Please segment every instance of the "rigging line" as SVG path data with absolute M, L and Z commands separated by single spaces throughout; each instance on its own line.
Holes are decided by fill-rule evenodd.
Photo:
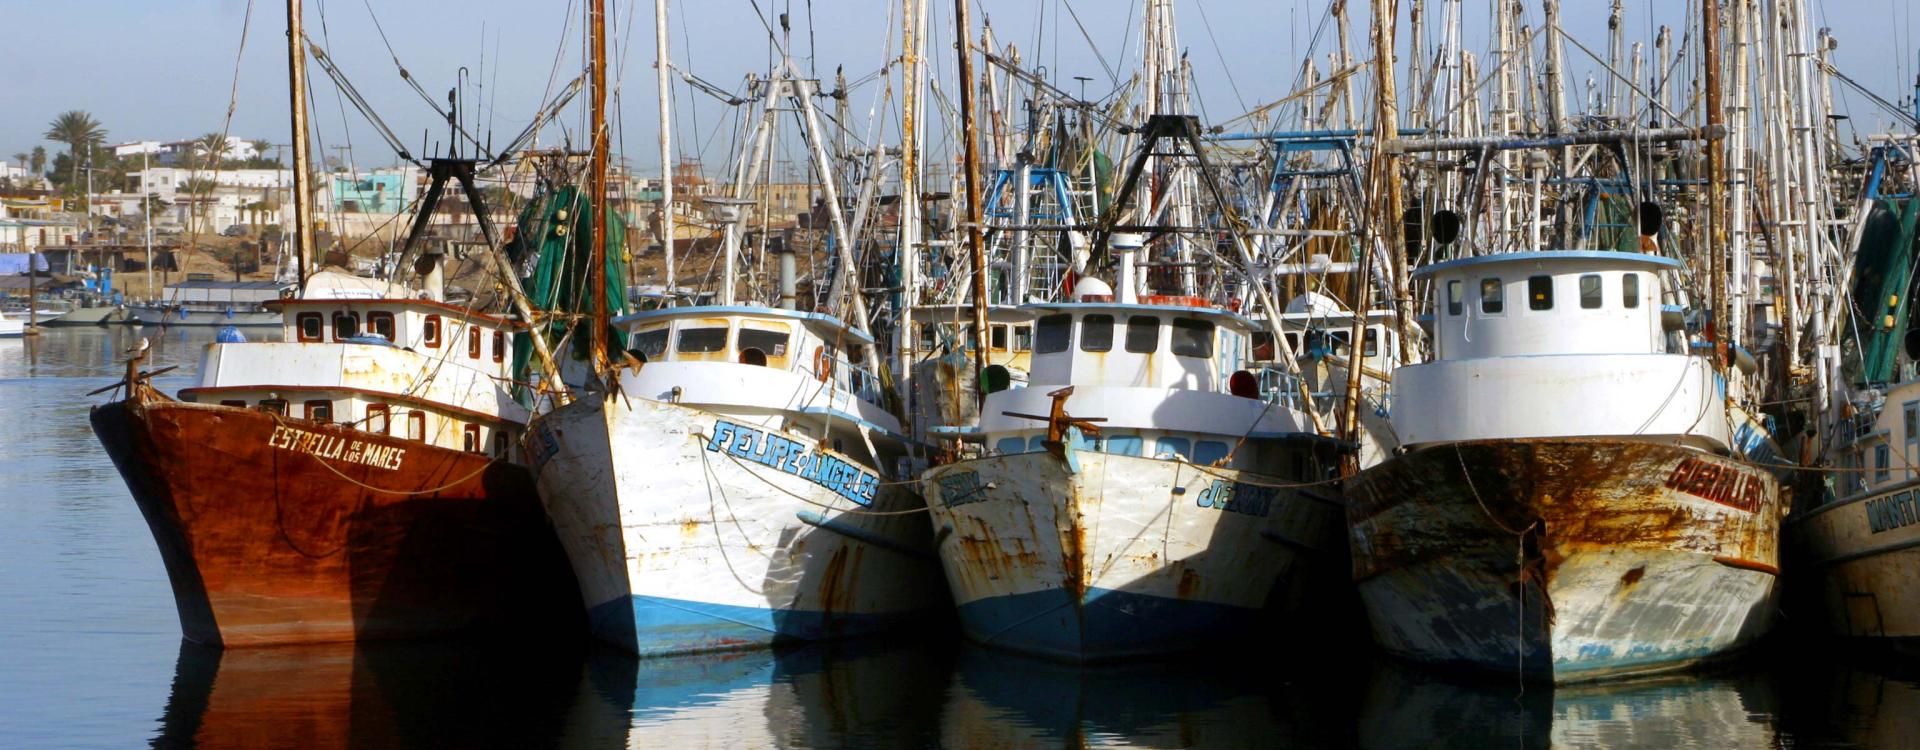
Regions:
M 336 105 L 341 117 L 347 145 L 347 151 L 350 165 L 354 160 L 354 154 L 350 124 L 344 110 L 344 97 L 338 85 L 336 85 Z M 330 35 L 325 2 L 322 0 L 316 4 L 320 18 L 323 38 L 330 47 Z
M 335 82 L 338 93 L 342 93 L 368 121 L 401 158 L 418 166 L 424 166 L 406 147 L 384 122 L 352 84 L 334 64 L 330 56 L 322 47 L 303 34 L 303 38 L 316 62 L 327 76 Z
M 1225 77 L 1240 107 L 1244 112 L 1247 108 L 1246 103 L 1239 90 L 1209 21 L 1208 17 L 1204 9 L 1204 3 L 1199 0 L 1194 0 L 1194 5 L 1199 12 L 1204 28 L 1220 62 Z
M 1121 85 L 1115 68 L 1106 59 L 1079 18 L 1069 0 L 1062 0 L 1071 18 L 1109 78 L 1111 84 L 1117 88 Z M 1123 57 L 1125 48 L 1123 44 Z
M 253 2 L 249 0 L 243 18 L 242 31 L 236 56 L 230 92 L 230 98 L 218 140 L 210 140 L 206 143 L 213 166 L 211 170 L 211 185 L 207 186 L 203 198 L 210 198 L 217 186 L 223 166 L 224 156 L 233 117 L 237 109 L 237 92 L 251 21 Z M 197 246 L 200 226 L 207 217 L 206 200 L 199 200 L 202 222 L 189 222 L 192 227 L 188 239 L 188 249 L 181 250 L 183 257 L 191 247 Z M 220 147 L 220 153 L 213 153 L 215 145 Z
M 453 132 L 475 147 L 476 151 L 491 161 L 495 157 L 484 145 L 460 124 L 455 116 L 442 108 L 432 95 L 428 93 L 403 65 L 398 58 L 385 34 L 368 0 L 362 0 L 400 75 L 428 106 L 452 127 Z M 310 37 L 307 37 L 308 45 L 312 44 Z

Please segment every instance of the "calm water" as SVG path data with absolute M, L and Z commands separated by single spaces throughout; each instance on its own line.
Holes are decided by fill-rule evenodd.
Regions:
M 1289 641 L 1227 643 L 1217 656 L 1086 670 L 959 645 L 946 631 L 771 652 L 641 661 L 581 645 L 478 640 L 378 646 L 213 651 L 182 643 L 165 575 L 143 519 L 87 427 L 88 391 L 113 383 L 135 333 L 88 328 L 57 329 L 30 348 L 21 340 L 0 340 L 0 434 L 10 437 L 0 464 L 0 748 L 125 747 L 815 747 L 1222 747 L 1920 747 L 1920 682 L 1871 663 L 1836 664 L 1812 644 L 1776 644 L 1768 655 L 1708 676 L 1556 691 L 1498 681 L 1460 681 L 1377 660 L 1357 644 Z M 184 365 L 159 383 L 169 392 L 187 384 L 209 331 L 150 333 L 154 363 Z

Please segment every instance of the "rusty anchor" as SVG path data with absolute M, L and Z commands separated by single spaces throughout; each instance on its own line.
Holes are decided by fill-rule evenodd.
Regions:
M 1066 410 L 1066 402 L 1075 389 L 1072 385 L 1048 393 L 1052 400 L 1050 414 L 1045 416 L 1025 414 L 1007 411 L 1003 415 L 1012 417 L 1047 421 L 1048 425 L 1047 435 L 1043 445 L 1048 451 L 1077 470 L 1077 461 L 1072 458 L 1068 449 L 1073 430 L 1077 430 L 1080 434 L 1095 437 L 1100 436 L 1100 427 L 1094 423 L 1107 421 L 1105 417 L 1080 418 L 1071 416 Z

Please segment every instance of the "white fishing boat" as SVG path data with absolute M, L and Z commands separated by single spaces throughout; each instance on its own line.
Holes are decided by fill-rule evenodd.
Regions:
M 1736 650 L 1763 635 L 1772 623 L 1782 509 L 1776 477 L 1753 460 L 1768 444 L 1762 431 L 1727 401 L 1725 378 L 1705 355 L 1670 348 L 1660 301 L 1675 260 L 1648 254 L 1606 251 L 1496 253 L 1424 266 L 1414 276 L 1434 289 L 1435 358 L 1394 371 L 1391 422 L 1405 449 L 1362 473 L 1345 488 L 1354 574 L 1379 644 L 1394 655 L 1566 682 L 1679 668 Z
M 146 326 L 282 326 L 281 312 L 266 305 L 285 295 L 290 285 L 274 281 L 221 281 L 208 278 L 192 278 L 169 286 L 160 300 L 126 305 L 126 315 L 130 322 Z
M 755 306 L 704 306 L 654 309 L 614 319 L 630 335 L 628 354 L 638 366 L 618 369 L 611 390 L 586 395 L 538 419 L 529 443 L 541 496 L 573 564 L 595 636 L 642 655 L 700 652 L 869 633 L 930 613 L 946 603 L 920 498 L 903 480 L 908 446 L 896 419 L 882 407 L 880 382 L 860 363 L 850 361 L 871 338 L 826 315 Z
M 922 476 L 942 561 L 966 636 L 981 643 L 1072 660 L 1097 660 L 1180 651 L 1252 631 L 1264 610 L 1281 599 L 1302 567 L 1340 552 L 1340 510 L 1336 491 L 1320 484 L 1338 458 L 1338 442 L 1317 436 L 1308 415 L 1293 404 L 1294 386 L 1262 390 L 1257 374 L 1241 369 L 1252 321 L 1188 297 L 1156 297 L 1112 299 L 1104 284 L 1082 281 L 1080 301 L 1026 306 L 1035 315 L 1030 383 L 987 394 L 976 433 L 979 455 L 932 468 Z
M 8 315 L 0 311 L 0 338 L 20 338 L 24 337 L 26 322 Z

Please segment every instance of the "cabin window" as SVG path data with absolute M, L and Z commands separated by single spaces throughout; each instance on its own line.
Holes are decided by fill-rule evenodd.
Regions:
M 366 416 L 363 427 L 366 431 L 378 434 L 385 435 L 389 433 L 389 425 L 390 407 L 385 404 L 369 404 L 366 408 Z
M 1018 325 L 1013 327 L 1013 351 L 1030 351 L 1032 347 L 1032 339 L 1033 333 L 1031 327 L 1026 325 Z
M 1193 457 L 1194 463 L 1205 464 L 1212 464 L 1226 458 L 1230 452 L 1226 443 L 1218 441 L 1199 441 L 1195 447 Z
M 642 332 L 630 338 L 632 350 L 637 352 L 643 357 L 644 361 L 656 361 L 666 352 L 669 331 L 665 327 Z
M 1044 436 L 1037 435 L 1030 438 L 1028 442 L 1028 452 L 1038 452 L 1044 450 L 1044 444 L 1045 440 Z
M 998 440 L 995 444 L 995 452 L 999 454 L 1015 454 L 1023 452 L 1025 447 L 1026 442 L 1024 438 L 1018 437 L 1011 437 Z
M 332 318 L 334 341 L 344 341 L 359 336 L 359 313 L 341 312 L 335 312 Z
M 426 440 L 426 413 L 419 411 L 412 411 L 407 414 L 407 439 L 422 441 Z
M 221 400 L 219 405 L 229 407 L 244 407 L 247 405 L 245 400 Z
M 1270 361 L 1275 358 L 1274 341 L 1270 332 L 1262 331 L 1256 331 L 1251 334 L 1250 342 L 1251 348 L 1251 358 L 1255 361 Z
M 395 340 L 395 330 L 394 315 L 390 312 L 369 312 L 367 318 L 367 329 L 369 333 L 380 336 L 391 342 Z
M 1111 350 L 1114 330 L 1114 316 L 1106 314 L 1090 314 L 1083 317 L 1080 345 L 1081 351 L 1092 352 L 1106 352 Z
M 751 329 L 742 327 L 738 333 L 738 346 L 743 352 L 749 349 L 759 349 L 765 356 L 778 357 L 786 356 L 790 334 L 784 332 Z
M 429 314 L 424 317 L 422 329 L 422 343 L 425 347 L 438 348 L 441 344 L 441 317 L 437 314 Z
M 478 327 L 470 325 L 466 333 L 468 355 L 470 359 L 477 359 L 481 358 L 482 342 Z
M 1463 314 L 1462 284 L 1461 280 L 1450 280 L 1447 284 L 1447 307 L 1449 315 L 1457 316 Z
M 1135 353 L 1151 353 L 1156 351 L 1159 339 L 1160 319 L 1155 316 L 1132 316 L 1128 319 L 1125 346 L 1125 351 Z M 1268 343 L 1268 359 L 1271 358 L 1271 342 L 1269 338 Z M 1259 346 L 1256 342 L 1256 353 Z M 1258 353 L 1255 359 L 1259 359 Z
M 1503 283 L 1498 277 L 1480 280 L 1480 287 L 1481 307 L 1483 314 L 1502 314 L 1504 310 L 1504 300 Z
M 1625 308 L 1637 308 L 1640 303 L 1639 276 L 1635 273 L 1628 273 L 1623 275 L 1622 280 L 1623 304 Z
M 1286 341 L 1290 352 L 1297 354 L 1301 351 L 1301 343 L 1299 333 L 1290 332 L 1283 335 Z
M 1045 354 L 1062 352 L 1068 349 L 1071 339 L 1072 318 L 1070 314 L 1055 314 L 1041 317 L 1037 321 L 1034 353 Z
M 298 342 L 319 342 L 324 340 L 324 323 L 322 314 L 317 312 L 303 312 L 296 316 Z
M 288 402 L 283 399 L 264 399 L 259 402 L 258 407 L 260 410 L 282 415 L 286 415 L 288 410 Z
M 1890 477 L 1890 447 L 1884 444 L 1874 446 L 1874 481 L 1878 483 L 1887 481 Z
M 1192 454 L 1191 441 L 1186 438 L 1172 437 L 1162 437 L 1156 440 L 1154 457 L 1159 458 L 1177 457 L 1182 458 L 1190 458 Z
M 1335 356 L 1344 357 L 1348 355 L 1350 350 L 1350 331 L 1331 331 L 1323 333 L 1328 351 Z
M 311 421 L 322 422 L 331 422 L 333 415 L 333 408 L 331 400 L 311 400 L 304 403 L 306 418 Z
M 1117 455 L 1140 456 L 1143 448 L 1143 439 L 1138 435 L 1111 435 L 1105 439 L 1105 452 Z
M 1581 309 L 1599 309 L 1602 305 L 1602 277 L 1597 274 L 1585 274 L 1580 276 L 1578 281 L 1580 300 Z
M 463 426 L 462 435 L 462 451 L 478 453 L 481 445 L 480 426 L 475 424 L 468 424 Z
M 993 351 L 1007 351 L 1009 347 L 1009 330 L 1007 325 L 992 325 L 990 335 L 990 346 Z
M 710 353 L 725 349 L 728 329 L 724 327 L 702 327 L 680 329 L 675 350 L 681 353 Z
M 1379 329 L 1370 327 L 1364 330 L 1363 341 L 1363 356 L 1368 357 L 1373 357 L 1377 355 L 1379 351 Z
M 498 331 L 493 331 L 491 336 L 492 360 L 497 363 L 504 361 L 504 354 L 506 349 L 504 332 Z
M 509 441 L 506 432 L 496 430 L 493 439 L 493 457 L 505 460 L 508 456 L 509 446 Z
M 918 347 L 924 351 L 931 351 L 937 346 L 936 333 L 936 326 L 929 324 L 922 324 L 919 326 Z
M 1542 275 L 1528 277 L 1528 295 L 1529 309 L 1536 311 L 1550 310 L 1553 306 L 1553 277 Z
M 1177 318 L 1172 322 L 1170 351 L 1175 355 L 1192 357 L 1209 358 L 1213 353 L 1214 324 L 1204 320 L 1185 318 Z

